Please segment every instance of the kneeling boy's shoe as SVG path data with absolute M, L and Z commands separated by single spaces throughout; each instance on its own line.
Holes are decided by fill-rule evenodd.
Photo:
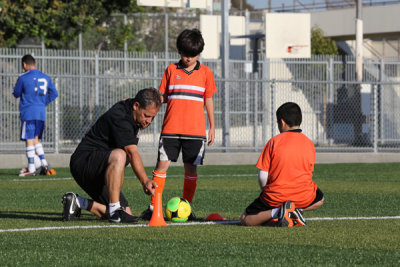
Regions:
M 125 212 L 126 211 L 122 208 L 116 210 L 114 214 L 109 219 L 110 222 L 117 223 L 132 223 L 137 222 L 140 218 L 136 216 L 131 215 Z
M 290 214 L 291 219 L 292 217 L 293 223 L 295 227 L 304 226 L 306 225 L 306 221 L 304 217 L 303 218 L 303 213 L 300 209 L 296 209 L 291 213 Z
M 289 214 L 293 212 L 295 210 L 295 206 L 293 202 L 292 204 L 292 201 L 287 201 L 281 205 L 280 214 L 278 220 L 278 225 L 281 227 L 293 227 L 293 221 Z
M 143 220 L 151 220 L 153 212 L 150 207 L 150 206 L 145 210 L 144 210 L 140 216 L 140 219 Z
M 69 193 L 64 194 L 62 198 L 63 209 L 62 218 L 63 221 L 72 221 L 79 217 L 80 217 L 81 213 L 81 208 L 80 210 L 78 199 L 77 200 L 78 195 L 72 192 L 67 192 Z

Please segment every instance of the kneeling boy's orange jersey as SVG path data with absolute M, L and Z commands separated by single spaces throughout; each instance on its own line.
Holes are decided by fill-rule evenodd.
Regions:
M 312 173 L 314 169 L 315 155 L 315 148 L 311 140 L 298 130 L 291 130 L 282 133 L 270 139 L 263 150 L 256 165 L 256 167 L 264 171 L 268 172 L 268 180 L 266 185 L 263 190 L 262 195 L 263 200 L 270 206 L 277 207 L 286 201 L 290 200 L 295 203 L 296 208 L 303 208 L 308 206 L 315 199 L 317 186 L 312 180 Z

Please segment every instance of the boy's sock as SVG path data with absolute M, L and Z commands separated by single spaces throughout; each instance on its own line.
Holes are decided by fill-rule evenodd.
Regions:
M 34 161 L 35 151 L 35 147 L 33 146 L 28 146 L 30 147 L 26 147 L 26 154 L 28 161 L 28 171 L 32 173 L 34 173 L 36 169 L 35 166 Z
M 198 174 L 189 174 L 185 173 L 184 183 L 183 192 L 183 198 L 185 198 L 190 203 L 192 203 L 193 197 L 194 197 L 197 185 Z
M 115 202 L 117 203 L 109 203 L 109 214 L 110 218 L 114 215 L 115 211 L 119 209 L 121 206 L 120 207 L 120 202 Z
M 80 196 L 77 196 L 78 201 L 79 205 L 80 208 L 86 210 L 88 210 L 88 199 Z
M 280 207 L 279 207 L 272 209 L 271 214 L 272 218 L 275 219 L 279 217 L 280 209 Z
M 41 143 L 39 143 L 35 145 L 35 148 L 36 152 L 40 159 L 42 164 L 42 166 L 47 167 L 48 165 L 48 164 L 45 158 L 44 153 L 43 147 Z
M 155 193 L 160 193 L 162 194 L 164 189 L 166 177 L 166 172 L 162 172 L 155 170 L 153 172 L 153 181 L 155 181 L 156 182 L 158 186 L 155 190 Z M 151 201 L 151 206 L 154 207 L 155 202 L 155 198 L 152 196 Z

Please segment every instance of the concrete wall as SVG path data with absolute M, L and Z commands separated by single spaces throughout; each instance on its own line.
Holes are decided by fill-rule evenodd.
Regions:
M 400 35 L 400 3 L 391 5 L 367 7 L 363 7 L 362 14 L 364 38 L 370 38 L 376 36 L 381 36 Z M 355 39 L 355 31 L 356 33 L 355 24 L 356 11 L 354 7 L 353 9 L 341 9 L 316 12 L 311 13 L 311 26 L 316 25 L 324 31 L 325 36 L 337 39 Z
M 316 163 L 359 163 L 400 162 L 400 153 L 322 153 L 316 153 Z M 203 165 L 255 165 L 260 154 L 259 152 L 241 152 L 223 153 L 207 152 Z M 27 165 L 27 160 L 25 154 L 0 154 L 0 169 L 15 168 L 21 168 Z M 69 165 L 70 154 L 47 154 L 46 157 L 52 167 L 56 168 L 59 167 L 68 167 Z M 141 154 L 145 166 L 155 166 L 157 156 L 155 152 L 142 152 Z M 183 165 L 180 158 L 177 163 L 173 163 L 172 166 Z

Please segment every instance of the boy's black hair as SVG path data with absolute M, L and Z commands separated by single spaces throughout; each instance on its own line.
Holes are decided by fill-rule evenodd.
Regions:
M 22 58 L 22 63 L 26 63 L 28 65 L 35 65 L 35 61 L 34 57 L 29 54 L 25 55 Z
M 154 88 L 144 88 L 146 89 L 142 89 L 136 94 L 134 102 L 138 102 L 140 104 L 140 108 L 142 109 L 146 109 L 146 107 L 153 104 L 157 107 L 160 107 L 162 103 L 161 102 L 161 96 L 159 92 Z
M 177 39 L 176 45 L 177 45 L 178 52 L 182 55 L 190 57 L 194 57 L 198 55 L 203 51 L 204 47 L 204 40 L 201 33 L 198 29 L 186 29 L 180 33 Z
M 288 102 L 283 104 L 277 109 L 276 114 L 277 120 L 279 123 L 282 118 L 288 126 L 291 127 L 296 126 L 300 126 L 300 125 L 302 121 L 302 112 L 300 106 L 293 102 Z

